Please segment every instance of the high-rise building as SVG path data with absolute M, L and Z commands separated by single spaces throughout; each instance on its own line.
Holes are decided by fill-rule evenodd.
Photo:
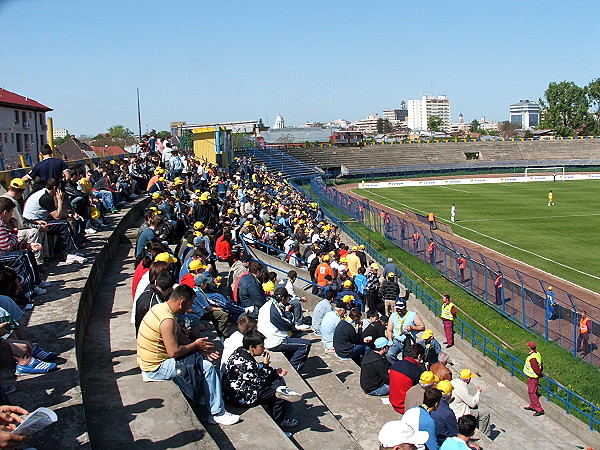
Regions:
M 540 108 L 540 104 L 527 100 L 520 100 L 518 103 L 510 105 L 510 122 L 516 125 L 521 129 L 529 129 L 539 125 Z
M 442 119 L 442 124 L 441 129 L 447 132 L 451 132 L 451 101 L 444 95 L 435 97 L 431 96 L 423 95 L 420 100 L 408 100 L 408 128 L 413 129 L 428 130 L 428 119 L 434 115 Z
M 59 138 L 63 138 L 67 136 L 68 132 L 68 130 L 60 128 L 54 128 L 53 131 L 53 138 L 55 139 Z

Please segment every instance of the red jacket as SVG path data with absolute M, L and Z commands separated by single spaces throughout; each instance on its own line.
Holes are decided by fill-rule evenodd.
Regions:
M 186 285 L 192 288 L 193 290 L 195 287 L 195 280 L 194 282 L 195 275 L 191 273 L 186 273 L 181 279 L 179 284 L 182 285 Z
M 392 364 L 390 371 L 390 389 L 389 400 L 395 410 L 404 415 L 405 409 L 405 399 L 407 391 L 418 383 L 423 370 L 417 361 L 412 358 L 407 356 L 403 360 L 399 360 Z
M 135 296 L 136 290 L 139 283 L 144 274 L 149 271 L 149 267 L 145 268 L 142 263 L 141 261 L 136 268 L 133 276 L 132 283 L 132 298 L 136 297 Z
M 224 236 L 222 236 L 217 239 L 215 247 L 215 252 L 217 256 L 222 260 L 226 260 L 232 257 L 231 248 L 231 243 L 223 239 Z

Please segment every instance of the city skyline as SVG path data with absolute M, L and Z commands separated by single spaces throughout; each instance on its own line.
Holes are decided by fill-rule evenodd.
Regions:
M 54 109 L 50 114 L 57 128 L 65 128 L 77 135 L 103 132 L 119 123 L 138 133 L 136 88 L 141 89 L 142 129 L 168 129 L 171 121 L 202 123 L 262 119 L 270 127 L 280 113 L 288 124 L 298 126 L 310 121 L 329 122 L 339 118 L 355 121 L 387 109 L 399 108 L 401 100 L 419 99 L 421 94 L 446 95 L 452 102 L 452 122 L 456 122 L 460 111 L 467 122 L 484 116 L 491 121 L 509 120 L 509 106 L 523 99 L 537 101 L 551 81 L 569 80 L 583 86 L 600 74 L 600 62 L 589 56 L 585 42 L 596 42 L 592 25 L 600 15 L 600 5 L 577 2 L 568 5 L 554 1 L 514 4 L 507 2 L 473 6 L 470 2 L 431 2 L 425 11 L 422 5 L 383 1 L 367 8 L 362 1 L 328 5 L 313 1 L 290 5 L 268 1 L 257 5 L 234 1 L 221 4 L 216 12 L 199 4 L 183 5 L 155 1 L 86 3 L 69 0 L 51 2 L 47 0 L 0 1 L 0 17 L 4 22 L 3 45 L 5 57 L 0 65 L 0 84 L 4 89 L 32 98 Z

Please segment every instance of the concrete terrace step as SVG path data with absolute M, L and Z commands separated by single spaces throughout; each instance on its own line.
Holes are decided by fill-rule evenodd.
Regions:
M 302 449 L 311 449 L 326 448 L 332 450 L 361 449 L 361 447 L 355 439 L 339 421 L 339 417 L 324 404 L 323 400 L 291 365 L 282 353 L 271 352 L 272 363 L 273 367 L 280 367 L 289 371 L 286 377 L 286 382 L 289 387 L 302 395 L 302 400 L 291 405 L 292 416 L 299 420 L 298 426 L 287 431 L 293 432 L 292 440 Z M 337 395 L 340 395 L 339 386 L 333 385 L 331 387 Z M 311 354 L 315 351 L 311 348 Z
M 326 354 L 321 344 L 319 340 L 314 344 L 306 366 L 306 382 L 351 435 L 365 450 L 375 448 L 379 445 L 377 436 L 382 425 L 388 421 L 401 418 L 389 405 L 384 405 L 380 398 L 366 395 L 360 388 L 359 382 L 360 368 L 352 361 L 342 361 L 333 355 Z

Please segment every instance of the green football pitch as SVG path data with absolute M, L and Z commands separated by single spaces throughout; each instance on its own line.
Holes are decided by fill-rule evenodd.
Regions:
M 422 214 L 434 212 L 438 220 L 450 223 L 451 204 L 456 204 L 456 221 L 452 226 L 454 233 L 468 239 L 596 292 L 600 292 L 600 180 L 584 180 L 579 181 L 515 183 L 364 189 L 353 189 L 355 193 L 401 211 L 406 208 Z M 548 193 L 553 190 L 555 206 L 548 207 Z

